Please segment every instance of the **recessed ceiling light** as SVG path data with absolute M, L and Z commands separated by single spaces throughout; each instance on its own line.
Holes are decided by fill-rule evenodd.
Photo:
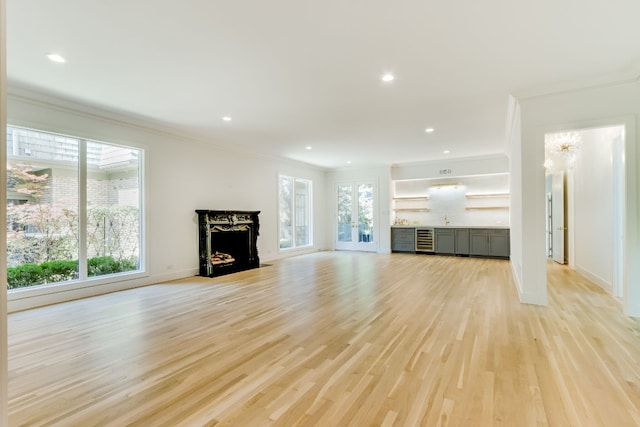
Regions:
M 345 162 L 348 164 L 349 164 L 353 163 L 349 160 Z
M 389 73 L 382 75 L 381 80 L 384 82 L 390 82 L 394 80 L 395 78 L 393 74 Z
M 435 129 L 431 127 L 427 128 L 425 130 L 426 133 L 433 133 Z
M 306 146 L 305 149 L 308 150 L 312 150 L 312 147 L 310 146 Z
M 450 150 L 445 150 L 444 149 L 443 154 L 449 154 L 450 152 Z
M 226 116 L 222 118 L 222 120 L 228 122 L 232 121 L 232 118 L 228 116 Z
M 52 53 L 50 53 L 46 55 L 47 58 L 53 62 L 60 63 L 65 63 L 66 61 L 66 59 L 65 58 L 58 54 Z

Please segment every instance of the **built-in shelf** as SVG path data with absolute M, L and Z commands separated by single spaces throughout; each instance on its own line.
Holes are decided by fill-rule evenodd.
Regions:
M 411 195 L 400 195 L 393 198 L 394 205 L 392 210 L 397 213 L 408 213 L 412 212 L 416 213 L 423 212 L 428 212 L 429 208 L 427 207 L 427 203 L 429 199 L 428 195 L 419 196 Z
M 392 199 L 394 200 L 409 200 L 422 201 L 429 200 L 429 196 L 397 196 Z
M 507 193 L 501 192 L 503 193 L 469 193 L 465 194 L 465 198 L 478 201 L 465 207 L 466 210 L 500 210 L 509 209 L 508 199 L 510 195 Z
M 465 194 L 465 197 L 469 199 L 476 199 L 497 198 L 509 198 L 509 193 L 476 193 L 472 194 Z
M 509 209 L 509 205 L 501 205 L 497 206 L 466 206 L 465 209 L 470 210 L 483 210 L 502 209 Z

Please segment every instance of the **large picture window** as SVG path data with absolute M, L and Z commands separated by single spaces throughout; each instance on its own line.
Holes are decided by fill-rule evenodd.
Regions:
M 140 149 L 17 127 L 7 127 L 7 245 L 8 289 L 60 283 L 119 273 L 136 272 L 141 270 L 142 166 L 143 150 Z
M 311 211 L 312 189 L 311 181 L 282 175 L 279 178 L 279 248 L 283 249 L 303 247 L 312 245 L 312 220 Z

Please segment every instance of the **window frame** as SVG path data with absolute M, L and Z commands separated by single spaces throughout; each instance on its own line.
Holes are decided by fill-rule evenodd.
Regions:
M 146 234 L 147 218 L 146 212 L 147 200 L 146 193 L 147 147 L 142 145 L 129 142 L 109 142 L 85 136 L 78 136 L 54 130 L 50 130 L 45 127 L 24 126 L 19 124 L 7 123 L 5 133 L 10 128 L 49 134 L 78 140 L 78 159 L 77 163 L 78 183 L 78 230 L 79 234 L 78 249 L 78 278 L 66 281 L 36 285 L 12 289 L 7 289 L 8 301 L 13 302 L 33 297 L 51 295 L 85 288 L 105 285 L 125 281 L 135 281 L 149 276 L 147 269 L 147 258 L 146 254 L 147 242 Z M 139 228 L 139 242 L 138 269 L 123 272 L 92 276 L 87 275 L 87 264 L 88 260 L 86 243 L 87 223 L 88 160 L 87 155 L 87 146 L 90 142 L 115 147 L 129 148 L 138 152 L 138 166 L 137 176 L 138 180 Z M 6 161 L 10 160 L 9 156 L 5 155 Z M 11 159 L 16 158 L 14 154 Z
M 278 193 L 278 252 L 286 252 L 310 248 L 314 246 L 313 237 L 313 179 L 295 177 L 287 174 L 278 174 L 278 182 L 277 180 Z M 291 240 L 291 246 L 282 248 L 280 243 L 282 232 L 282 225 L 281 214 L 282 210 L 281 195 L 281 182 L 282 178 L 290 180 L 292 184 L 291 201 L 291 227 L 292 231 Z M 299 182 L 305 183 L 307 192 L 305 199 L 306 205 L 306 213 L 305 217 L 306 221 L 307 239 L 307 244 L 298 245 L 297 240 L 298 218 L 299 204 L 296 200 L 298 199 L 296 192 L 296 183 Z

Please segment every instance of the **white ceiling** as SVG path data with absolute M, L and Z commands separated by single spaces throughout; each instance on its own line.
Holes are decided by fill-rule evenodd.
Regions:
M 344 167 L 349 159 L 353 167 L 504 153 L 509 94 L 532 94 L 639 74 L 640 66 L 640 0 L 468 0 L 457 1 L 413 0 L 223 0 L 7 0 L 7 76 L 10 87 L 25 87 L 152 122 L 161 122 L 163 127 L 221 145 L 231 144 L 328 168 Z M 66 64 L 54 64 L 43 56 L 50 51 L 66 56 Z M 379 80 L 384 72 L 394 72 L 396 81 L 386 84 Z M 437 130 L 430 135 L 423 130 L 430 125 Z M 230 123 L 220 120 L 225 114 L 234 118 Z

